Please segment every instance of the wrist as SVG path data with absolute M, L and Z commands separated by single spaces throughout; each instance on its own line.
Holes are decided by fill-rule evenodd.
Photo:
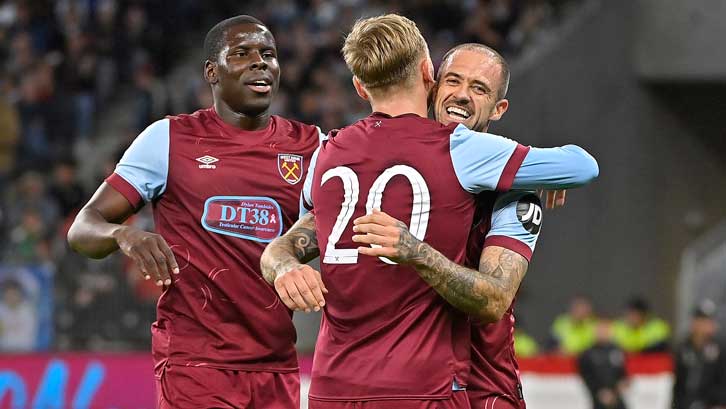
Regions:
M 113 227 L 111 231 L 111 236 L 116 243 L 116 244 L 120 246 L 120 242 L 123 241 L 130 227 L 126 225 L 118 225 L 114 227 Z

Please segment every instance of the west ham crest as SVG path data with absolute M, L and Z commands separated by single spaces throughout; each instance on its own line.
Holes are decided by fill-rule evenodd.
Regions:
M 301 155 L 291 154 L 278 154 L 278 169 L 283 179 L 290 184 L 295 185 L 302 179 L 303 169 L 303 158 Z

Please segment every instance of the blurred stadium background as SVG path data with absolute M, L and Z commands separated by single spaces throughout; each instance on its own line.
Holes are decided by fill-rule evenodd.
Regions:
M 671 404 L 671 350 L 687 335 L 692 310 L 704 300 L 713 301 L 715 321 L 726 325 L 726 132 L 721 120 L 726 109 L 726 54 L 717 52 L 726 36 L 726 3 L 716 0 L 403 0 L 399 1 L 323 0 L 214 1 L 176 0 L 134 1 L 112 0 L 0 0 L 0 408 L 152 408 L 154 403 L 149 341 L 158 289 L 141 279 L 129 260 L 117 255 L 102 261 L 89 261 L 69 250 L 64 235 L 75 214 L 142 128 L 164 115 L 191 111 L 211 105 L 211 94 L 202 79 L 202 41 L 208 28 L 225 17 L 250 13 L 268 24 L 277 38 L 283 80 L 273 111 L 331 130 L 365 116 L 368 108 L 355 94 L 339 51 L 343 36 L 356 18 L 394 11 L 410 16 L 423 29 L 436 64 L 447 49 L 461 42 L 481 42 L 500 50 L 513 66 L 509 113 L 490 130 L 532 145 L 547 146 L 574 142 L 587 148 L 599 160 L 601 175 L 594 185 L 569 193 L 567 207 L 546 214 L 545 228 L 518 301 L 519 326 L 539 348 L 523 348 L 524 392 L 530 408 L 588 408 L 590 399 L 576 373 L 575 351 L 562 351 L 553 324 L 577 295 L 591 300 L 595 316 L 625 319 L 628 302 L 636 296 L 649 307 L 648 317 L 661 317 L 670 328 L 656 354 L 629 354 L 630 386 L 626 395 L 633 408 L 666 408 Z M 311 357 L 319 315 L 296 315 L 302 357 Z M 152 228 L 148 208 L 130 222 Z

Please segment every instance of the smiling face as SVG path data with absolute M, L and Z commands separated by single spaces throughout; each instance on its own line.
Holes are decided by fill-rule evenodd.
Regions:
M 262 25 L 251 23 L 242 23 L 229 27 L 225 32 L 222 45 L 216 61 L 206 61 L 205 66 L 205 74 L 207 81 L 212 84 L 215 98 L 220 98 L 229 108 L 238 113 L 248 116 L 258 116 L 266 114 L 279 85 L 280 71 L 274 38 L 269 30 Z
M 453 123 L 462 123 L 470 129 L 478 131 L 486 131 L 490 121 L 500 119 L 508 107 L 508 101 L 502 96 L 506 81 L 501 63 L 495 56 L 484 50 L 459 49 L 452 54 L 442 64 L 437 85 L 434 94 L 434 113 L 437 120 L 446 125 Z

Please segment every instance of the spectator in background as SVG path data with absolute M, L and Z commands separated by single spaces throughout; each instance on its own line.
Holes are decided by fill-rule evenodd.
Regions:
M 594 345 L 583 352 L 578 359 L 578 369 L 581 376 L 586 385 L 592 399 L 592 409 L 626 409 L 623 397 L 623 392 L 626 386 L 625 354 L 612 340 L 611 323 L 606 320 L 600 320 L 596 325 L 596 340 Z
M 53 173 L 53 180 L 49 189 L 50 196 L 55 199 L 59 206 L 61 215 L 65 218 L 74 214 L 84 204 L 85 194 L 81 186 L 77 181 L 77 171 L 75 163 L 72 159 L 65 159 L 60 161 L 54 166 Z
M 668 344 L 670 333 L 670 328 L 667 322 L 652 315 L 647 301 L 641 297 L 635 297 L 628 302 L 624 318 L 616 321 L 613 325 L 613 334 L 614 340 L 625 352 L 636 353 L 666 351 L 668 348 Z
M 522 329 L 520 324 L 515 328 L 514 335 L 514 346 L 515 354 L 517 358 L 526 358 L 536 356 L 539 352 L 539 347 L 536 340 Z
M 15 160 L 15 150 L 19 139 L 20 127 L 19 116 L 17 111 L 13 105 L 7 101 L 3 91 L 4 85 L 4 81 L 0 78 L 0 186 L 5 184 L 14 168 Z
M 679 344 L 674 353 L 674 381 L 672 409 L 709 409 L 726 408 L 726 344 L 716 337 L 718 328 L 714 316 L 717 307 L 711 300 L 705 300 L 694 310 L 689 332 L 686 338 Z
M 35 309 L 32 304 L 25 295 L 22 287 L 19 282 L 14 279 L 6 279 L 0 286 L 1 291 L 0 306 L 0 351 L 7 352 L 18 352 L 29 351 L 34 348 L 36 341 L 38 326 L 38 318 Z
M 597 321 L 593 314 L 591 301 L 586 296 L 578 295 L 571 300 L 569 312 L 556 318 L 552 327 L 552 335 L 555 345 L 555 349 L 560 353 L 568 355 L 577 355 L 592 346 L 595 341 L 595 330 Z

